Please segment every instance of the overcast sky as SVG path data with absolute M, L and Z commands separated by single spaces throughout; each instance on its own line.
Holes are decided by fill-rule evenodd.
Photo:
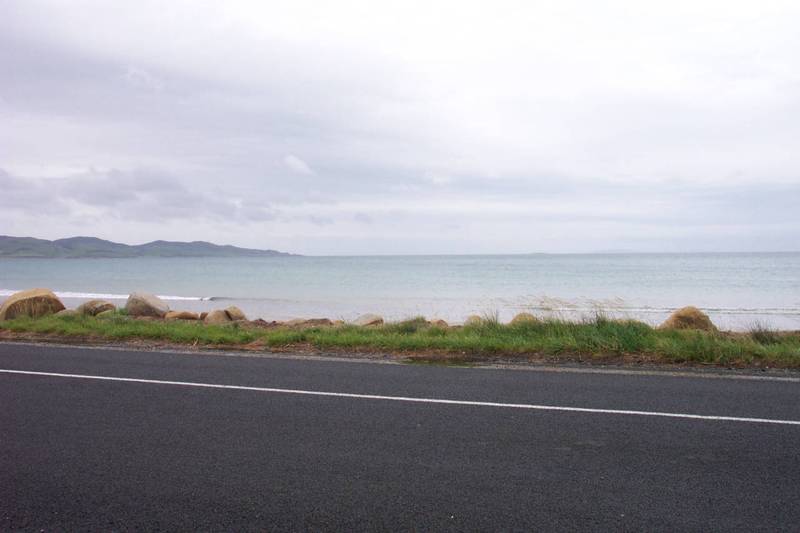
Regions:
M 52 238 L 86 234 L 133 244 L 156 239 L 201 240 L 309 254 L 584 252 L 610 250 L 663 251 L 800 250 L 800 1 L 597 1 L 309 2 L 87 1 L 53 2 L 0 0 L 0 233 Z

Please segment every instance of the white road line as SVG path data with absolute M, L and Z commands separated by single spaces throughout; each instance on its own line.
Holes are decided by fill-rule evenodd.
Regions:
M 150 384 L 215 389 L 220 389 L 298 395 L 405 402 L 520 409 L 547 411 L 626 415 L 687 419 L 800 426 L 800 420 L 788 420 L 706 415 L 628 410 L 590 408 L 542 405 L 425 398 L 317 391 L 232 385 L 133 378 L 29 371 L 0 369 L 0 373 L 9 374 L 105 381 Z

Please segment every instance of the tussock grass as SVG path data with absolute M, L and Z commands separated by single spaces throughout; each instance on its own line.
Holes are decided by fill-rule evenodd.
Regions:
M 754 322 L 749 330 L 749 334 L 752 339 L 758 343 L 767 345 L 779 343 L 781 337 L 780 333 L 762 322 Z
M 652 362 L 754 366 L 800 367 L 800 334 L 773 331 L 760 325 L 744 335 L 687 329 L 663 330 L 632 320 L 612 320 L 601 315 L 581 322 L 548 319 L 505 324 L 490 316 L 464 326 L 447 328 L 432 326 L 422 317 L 376 327 L 343 326 L 298 328 L 252 328 L 236 323 L 228 325 L 211 325 L 190 321 L 135 320 L 119 312 L 106 317 L 72 316 L 50 316 L 37 319 L 22 318 L 0 323 L 0 330 L 49 334 L 58 336 L 120 340 L 144 339 L 182 344 L 243 346 L 252 343 L 272 348 L 312 347 L 319 350 L 353 350 L 403 353 L 413 357 L 473 360 L 493 357 L 514 358 L 545 357 L 557 360 L 585 360 L 644 359 Z
M 199 322 L 182 321 L 138 320 L 132 319 L 119 312 L 107 317 L 75 316 L 58 316 L 52 315 L 38 319 L 22 318 L 0 323 L 0 330 L 5 329 L 11 331 L 51 334 L 64 336 L 91 337 L 112 340 L 142 339 L 168 341 L 183 344 L 246 344 L 258 338 L 254 331 L 246 331 L 235 324 L 226 327 L 216 326 L 207 326 Z

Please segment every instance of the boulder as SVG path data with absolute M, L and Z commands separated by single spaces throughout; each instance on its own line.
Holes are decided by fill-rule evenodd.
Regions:
M 55 313 L 55 316 L 61 317 L 65 317 L 78 316 L 82 314 L 76 310 L 68 309 L 64 309 Z
M 168 305 L 155 295 L 144 293 L 132 293 L 127 300 L 125 308 L 129 315 L 135 317 L 144 317 L 146 316 L 158 318 L 163 318 L 170 309 Z
M 258 328 L 272 328 L 284 325 L 276 321 L 267 321 L 261 318 L 259 318 L 248 322 L 247 325 Z
M 510 323 L 512 325 L 516 325 L 528 323 L 528 324 L 533 323 L 539 322 L 539 319 L 531 313 L 523 312 L 514 316 Z
M 671 314 L 668 319 L 658 328 L 664 330 L 676 330 L 689 329 L 713 332 L 717 331 L 717 329 L 706 314 L 697 308 L 692 306 L 688 306 L 677 310 Z
M 429 324 L 434 327 L 443 328 L 448 328 L 448 324 L 445 320 L 437 318 L 436 318 L 429 320 Z
M 208 314 L 208 312 L 204 311 L 199 314 L 199 319 L 204 321 Z
M 36 288 L 15 293 L 7 298 L 0 308 L 0 320 L 9 320 L 20 317 L 28 317 L 35 318 L 59 312 L 65 309 L 64 305 L 55 295 L 51 290 L 43 288 Z
M 115 314 L 115 310 L 105 310 L 94 316 L 97 318 L 109 318 L 114 316 Z
M 246 316 L 238 307 L 234 306 L 229 307 L 224 310 L 228 316 L 230 320 L 234 321 L 241 320 L 247 320 Z
M 353 324 L 359 326 L 378 326 L 384 324 L 384 320 L 381 316 L 373 314 L 366 314 L 356 318 L 353 322 Z
M 205 323 L 212 325 L 227 324 L 231 322 L 231 320 L 228 314 L 225 310 L 213 310 L 207 314 L 204 320 Z
M 476 315 L 472 315 L 468 316 L 464 323 L 465 326 L 475 326 L 479 325 L 483 323 L 483 319 L 480 316 Z
M 104 311 L 115 311 L 116 307 L 114 304 L 105 300 L 94 299 L 83 303 L 76 308 L 76 311 L 80 314 L 84 315 L 95 316 Z
M 164 318 L 167 320 L 199 320 L 200 316 L 196 313 L 188 311 L 170 311 L 165 314 Z
M 313 318 L 306 321 L 307 325 L 315 327 L 322 326 L 332 326 L 334 325 L 333 321 L 327 318 Z
M 294 327 L 311 327 L 328 326 L 332 326 L 333 322 L 329 319 L 325 318 L 299 319 L 300 318 L 287 321 L 284 325 Z

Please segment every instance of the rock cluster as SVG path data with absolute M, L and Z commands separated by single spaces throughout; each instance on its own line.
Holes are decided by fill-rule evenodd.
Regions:
M 332 327 L 346 325 L 342 320 L 332 321 L 328 318 L 294 319 L 284 322 L 268 322 L 262 319 L 249 321 L 243 311 L 235 306 L 200 313 L 188 311 L 171 311 L 168 305 L 158 297 L 152 294 L 134 291 L 128 298 L 124 309 L 129 316 L 142 319 L 191 320 L 217 325 L 239 322 L 255 327 L 278 327 L 282 326 L 299 328 L 316 327 Z M 9 320 L 20 317 L 36 318 L 52 314 L 63 316 L 93 316 L 98 317 L 113 316 L 117 307 L 109 301 L 97 299 L 86 301 L 73 310 L 67 310 L 61 301 L 51 290 L 44 288 L 37 288 L 22 291 L 11 295 L 0 305 L 0 320 Z M 707 315 L 696 307 L 688 306 L 675 311 L 659 328 L 663 330 L 698 330 L 710 332 L 719 331 Z M 384 318 L 375 314 L 364 314 L 353 320 L 350 324 L 363 327 L 378 326 L 385 324 Z M 511 325 L 532 324 L 541 321 L 531 313 L 518 313 L 510 322 Z M 466 326 L 475 326 L 483 324 L 486 320 L 477 315 L 469 315 L 463 324 Z M 431 326 L 445 329 L 450 327 L 446 321 L 435 318 L 426 322 Z

